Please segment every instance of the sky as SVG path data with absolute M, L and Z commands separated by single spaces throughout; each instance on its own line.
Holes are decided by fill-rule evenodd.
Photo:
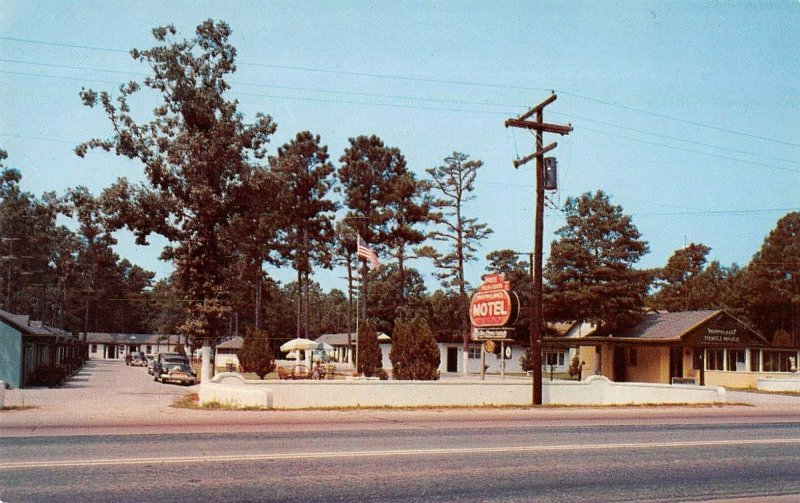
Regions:
M 485 254 L 503 248 L 526 254 L 533 249 L 534 203 L 533 162 L 516 170 L 511 162 L 534 151 L 530 132 L 505 128 L 503 123 L 556 92 L 558 99 L 545 109 L 545 122 L 572 123 L 570 136 L 545 135 L 545 143 L 558 141 L 559 185 L 545 213 L 545 253 L 565 219 L 557 208 L 568 198 L 602 189 L 630 216 L 651 249 L 638 267 L 661 267 L 676 250 L 694 241 L 712 247 L 709 259 L 746 265 L 782 214 L 800 210 L 800 51 L 800 1 L 747 2 L 387 1 L 129 2 L 0 0 L 0 147 L 8 152 L 7 165 L 22 172 L 22 188 L 37 195 L 83 185 L 96 194 L 122 176 L 142 181 L 142 166 L 102 151 L 80 158 L 72 151 L 79 142 L 112 134 L 102 110 L 84 107 L 77 95 L 81 88 L 115 91 L 119 83 L 147 76 L 147 68 L 131 59 L 128 50 L 153 46 L 152 28 L 173 23 L 182 39 L 207 18 L 229 23 L 239 68 L 228 80 L 247 122 L 259 111 L 270 115 L 278 125 L 270 153 L 305 129 L 320 135 L 336 165 L 351 137 L 375 134 L 401 151 L 419 178 L 456 150 L 483 161 L 466 213 L 495 231 L 481 244 L 478 260 L 467 267 L 467 280 L 476 285 L 486 270 Z M 172 266 L 157 259 L 164 241 L 154 238 L 150 247 L 136 246 L 128 233 L 119 232 L 117 253 L 164 278 Z M 324 289 L 346 288 L 343 269 L 314 273 Z M 134 101 L 134 115 L 144 121 L 151 117 L 152 101 Z M 429 261 L 412 264 L 424 273 L 429 292 L 437 288 Z M 292 281 L 292 270 L 269 266 L 266 270 L 279 280 Z

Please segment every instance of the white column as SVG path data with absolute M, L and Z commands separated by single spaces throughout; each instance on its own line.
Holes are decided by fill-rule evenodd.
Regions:
M 211 363 L 210 365 L 211 349 L 210 344 L 208 340 L 204 340 L 204 342 L 201 351 L 201 383 L 205 383 L 209 381 L 211 377 Z
M 746 373 L 751 371 L 751 349 L 746 347 L 745 352 L 745 369 Z

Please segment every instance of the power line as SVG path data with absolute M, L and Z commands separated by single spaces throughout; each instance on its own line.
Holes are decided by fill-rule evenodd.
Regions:
M 404 75 L 367 72 L 360 72 L 309 67 L 260 63 L 245 62 L 238 62 L 239 65 L 257 67 L 341 75 L 420 82 L 478 87 L 542 92 L 552 90 L 542 87 L 524 86 L 452 79 L 445 79 Z M 680 118 L 589 96 L 571 92 L 561 89 L 556 89 L 559 93 L 592 102 L 668 120 L 727 133 L 800 148 L 800 144 L 776 139 Z M 97 47 L 9 37 L 0 37 L 1 40 L 52 46 L 130 54 L 129 51 L 117 49 Z
M 482 106 L 522 107 L 523 105 L 485 101 L 475 101 L 385 94 L 335 90 L 331 89 L 281 85 L 265 83 L 234 81 L 230 81 L 230 85 L 237 85 L 297 91 L 369 97 L 385 99 L 394 99 Z M 799 161 L 765 155 L 677 137 L 597 120 L 571 114 L 559 113 L 553 113 L 556 115 L 620 129 L 652 136 L 731 152 L 800 165 Z M 32 62 L 28 61 L 4 59 L 0 58 L 0 62 L 4 62 L 46 67 L 70 69 L 118 74 L 142 75 L 136 72 L 113 70 L 90 67 Z M 508 111 L 497 111 L 496 115 L 510 115 Z M 231 92 L 236 95 L 258 96 L 252 94 Z M 32 76 L 37 74 L 27 74 L 21 72 L 17 74 Z M 58 78 L 54 76 L 47 76 L 51 78 Z M 110 81 L 96 81 L 106 83 Z M 471 111 L 475 113 L 479 111 Z
M 650 141 L 638 138 L 635 138 L 615 133 L 599 130 L 589 128 L 581 127 L 580 131 L 587 131 L 614 136 L 630 140 L 663 147 L 675 150 L 698 154 L 710 157 L 750 164 L 793 173 L 800 173 L 800 170 L 796 169 L 788 168 L 760 162 L 736 158 L 710 153 L 697 150 L 674 146 L 663 143 Z
M 44 41 L 28 39 L 24 39 L 11 37 L 0 37 L 1 40 L 42 45 L 62 47 L 84 49 L 97 51 L 121 53 L 129 54 L 131 52 L 125 50 L 79 45 Z

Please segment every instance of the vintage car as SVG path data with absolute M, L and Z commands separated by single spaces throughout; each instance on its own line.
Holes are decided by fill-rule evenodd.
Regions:
M 171 382 L 187 385 L 192 385 L 196 383 L 197 379 L 196 372 L 188 364 L 181 362 L 176 362 L 168 361 L 161 364 L 155 378 L 162 383 Z

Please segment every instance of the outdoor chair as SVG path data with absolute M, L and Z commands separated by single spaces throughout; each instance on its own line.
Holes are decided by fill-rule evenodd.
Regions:
M 278 375 L 280 380 L 284 380 L 293 379 L 293 377 L 284 367 L 278 366 L 277 369 Z
M 292 379 L 310 379 L 311 375 L 307 366 L 303 365 L 296 365 L 292 371 Z

